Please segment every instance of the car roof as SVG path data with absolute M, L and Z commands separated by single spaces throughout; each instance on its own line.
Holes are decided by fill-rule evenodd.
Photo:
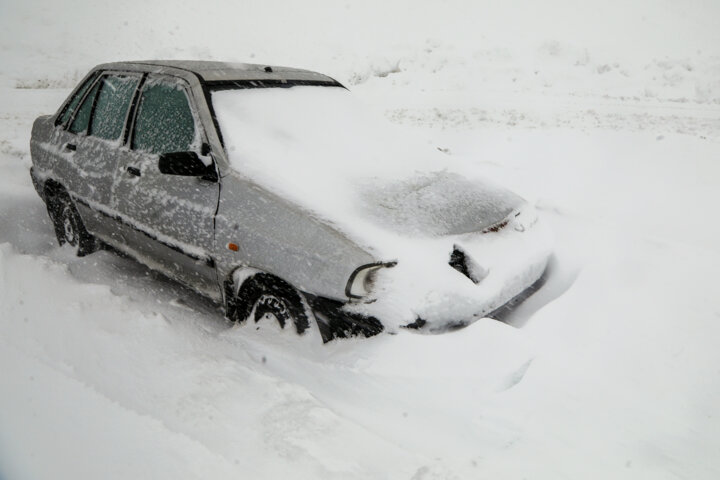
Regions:
M 138 61 L 114 62 L 100 65 L 96 68 L 113 69 L 131 68 L 149 71 L 162 71 L 168 69 L 175 69 L 192 72 L 205 82 L 226 82 L 246 80 L 288 80 L 311 81 L 336 81 L 330 77 L 313 71 L 287 67 L 255 64 L 193 60 L 142 60 Z

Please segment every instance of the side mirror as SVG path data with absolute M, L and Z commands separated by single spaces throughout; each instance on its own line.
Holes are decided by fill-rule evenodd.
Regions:
M 164 174 L 186 176 L 203 176 L 208 174 L 212 167 L 206 165 L 195 152 L 172 152 L 168 153 L 160 154 L 158 164 L 159 171 Z

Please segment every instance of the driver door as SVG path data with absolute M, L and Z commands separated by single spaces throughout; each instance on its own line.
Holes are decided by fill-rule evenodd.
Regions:
M 159 154 L 175 152 L 195 152 L 200 155 L 203 142 L 203 131 L 192 106 L 187 87 L 178 79 L 151 75 L 142 87 L 127 152 L 118 166 L 112 194 L 112 206 L 122 217 L 125 243 L 143 260 L 172 277 L 213 298 L 219 298 L 221 294 L 214 265 L 214 220 L 219 194 L 219 184 L 216 178 L 163 174 L 158 170 Z M 211 157 L 201 157 L 208 164 L 212 163 Z

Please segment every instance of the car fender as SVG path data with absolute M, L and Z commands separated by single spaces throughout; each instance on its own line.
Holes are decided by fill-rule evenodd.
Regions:
M 225 280 L 240 266 L 250 266 L 278 277 L 300 291 L 314 295 L 346 301 L 345 288 L 349 277 L 357 267 L 377 261 L 372 253 L 356 244 L 346 236 L 306 211 L 250 181 L 234 173 L 222 178 L 221 197 L 215 224 L 216 258 L 219 278 Z

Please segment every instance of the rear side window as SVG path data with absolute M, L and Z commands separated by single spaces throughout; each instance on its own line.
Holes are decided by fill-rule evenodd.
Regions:
M 110 75 L 103 78 L 92 117 L 90 128 L 90 135 L 109 140 L 118 140 L 121 136 L 130 104 L 139 80 L 137 77 L 127 77 Z
M 56 124 L 65 124 L 70 119 L 77 108 L 85 93 L 91 86 L 97 75 L 94 75 L 87 80 L 66 105 Z
M 179 86 L 156 82 L 149 84 L 143 89 L 136 118 L 132 144 L 133 149 L 140 150 L 155 154 L 190 151 L 195 137 L 195 122 L 186 94 Z
M 69 131 L 73 133 L 78 133 L 86 131 L 88 127 L 93 104 L 98 90 L 100 86 L 100 82 L 97 82 L 93 87 L 89 94 L 88 94 L 78 110 L 71 125 L 70 126 Z

